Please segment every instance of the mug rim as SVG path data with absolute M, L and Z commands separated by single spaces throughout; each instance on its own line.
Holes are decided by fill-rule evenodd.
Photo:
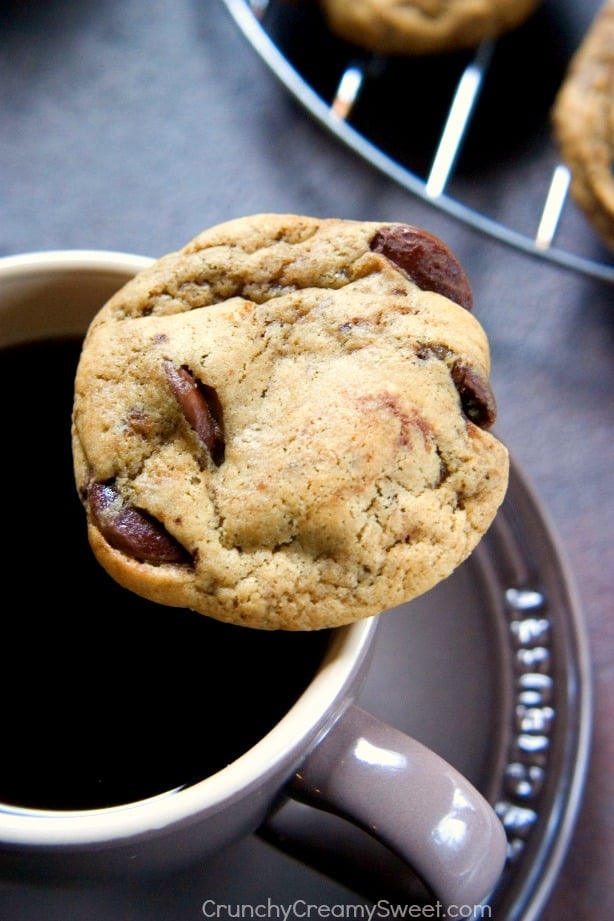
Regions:
M 54 270 L 59 272 L 90 270 L 107 270 L 113 273 L 125 270 L 136 272 L 153 264 L 155 259 L 147 256 L 119 251 L 99 249 L 77 249 L 59 249 L 23 252 L 0 257 L 0 271 L 4 277 L 21 276 L 24 270 L 37 274 L 44 271 Z
M 64 811 L 30 809 L 0 802 L 0 842 L 25 845 L 72 845 L 120 839 L 151 832 L 153 826 L 158 829 L 190 818 L 213 807 L 217 808 L 260 785 L 287 763 L 291 768 L 352 702 L 357 684 L 365 667 L 377 624 L 377 617 L 370 617 L 332 630 L 330 643 L 323 659 L 309 684 L 294 704 L 269 732 L 252 747 L 219 771 L 187 787 L 179 788 L 142 800 L 105 808 Z M 66 249 L 23 253 L 0 257 L 0 282 L 31 278 L 50 273 L 60 276 L 78 273 L 135 274 L 154 263 L 154 258 L 112 250 Z

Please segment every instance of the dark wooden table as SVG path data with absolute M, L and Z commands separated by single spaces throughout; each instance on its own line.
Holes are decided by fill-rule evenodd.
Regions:
M 577 587 L 590 644 L 594 692 L 592 749 L 584 799 L 567 857 L 541 921 L 606 921 L 612 917 L 613 848 L 614 670 L 614 557 L 612 546 L 614 444 L 614 287 L 534 258 L 486 237 L 408 194 L 339 144 L 297 106 L 241 36 L 220 0 L 139 0 L 19 2 L 11 0 L 0 13 L 0 254 L 76 247 L 115 250 L 158 256 L 182 245 L 204 227 L 242 214 L 277 211 L 418 224 L 441 236 L 462 260 L 473 283 L 477 314 L 491 338 L 494 388 L 499 402 L 498 432 L 533 484 L 555 528 Z M 516 188 L 506 190 L 519 214 L 530 207 L 533 192 L 530 168 Z M 109 917 L 140 919 L 139 906 L 118 905 Z M 73 917 L 90 917 L 90 902 L 76 900 Z M 579 217 L 571 231 L 589 239 L 591 232 Z M 411 100 L 405 100 L 397 115 L 411 123 Z M 166 903 L 158 903 L 160 918 L 179 918 Z M 30 917 L 56 917 L 40 909 Z M 200 916 L 196 903 L 189 917 Z

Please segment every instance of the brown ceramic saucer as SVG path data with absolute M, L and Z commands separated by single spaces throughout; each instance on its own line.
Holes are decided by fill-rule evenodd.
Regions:
M 359 703 L 432 747 L 463 772 L 495 804 L 507 829 L 509 862 L 488 906 L 495 921 L 535 921 L 544 906 L 567 851 L 582 792 L 590 737 L 590 674 L 583 621 L 571 577 L 554 533 L 529 483 L 513 462 L 509 493 L 494 524 L 473 556 L 451 578 L 421 598 L 381 617 L 378 645 Z M 78 891 L 44 890 L 45 921 L 90 921 L 191 921 L 196 918 L 275 917 L 293 919 L 324 916 L 374 919 L 390 917 L 398 905 L 434 906 L 428 894 L 385 849 L 340 820 L 288 801 L 266 830 L 228 849 L 203 866 L 142 886 L 93 890 L 86 881 Z M 41 890 L 0 884 L 0 916 L 16 921 L 32 921 L 39 916 Z M 274 846 L 279 840 L 305 864 Z

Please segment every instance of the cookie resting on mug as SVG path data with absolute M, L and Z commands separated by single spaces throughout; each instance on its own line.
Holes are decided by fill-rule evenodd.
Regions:
M 508 488 L 508 452 L 490 430 L 497 411 L 489 382 L 490 356 L 486 334 L 472 312 L 472 290 L 461 264 L 440 239 L 410 225 L 260 213 L 206 229 L 180 251 L 163 256 L 120 289 L 96 314 L 84 340 L 75 382 L 72 442 L 76 483 L 86 511 L 89 542 L 99 563 L 121 586 L 162 605 L 186 607 L 219 620 L 260 629 L 310 630 L 338 626 L 383 612 L 427 591 L 452 573 L 469 556 L 491 524 Z

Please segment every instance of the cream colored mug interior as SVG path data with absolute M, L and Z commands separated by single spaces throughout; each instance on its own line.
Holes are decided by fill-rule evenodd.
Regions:
M 83 333 L 87 324 L 107 299 L 136 273 L 151 264 L 152 260 L 147 257 L 120 253 L 80 250 L 76 251 L 57 251 L 17 255 L 0 259 L 0 344 L 4 345 L 51 336 L 77 335 Z

